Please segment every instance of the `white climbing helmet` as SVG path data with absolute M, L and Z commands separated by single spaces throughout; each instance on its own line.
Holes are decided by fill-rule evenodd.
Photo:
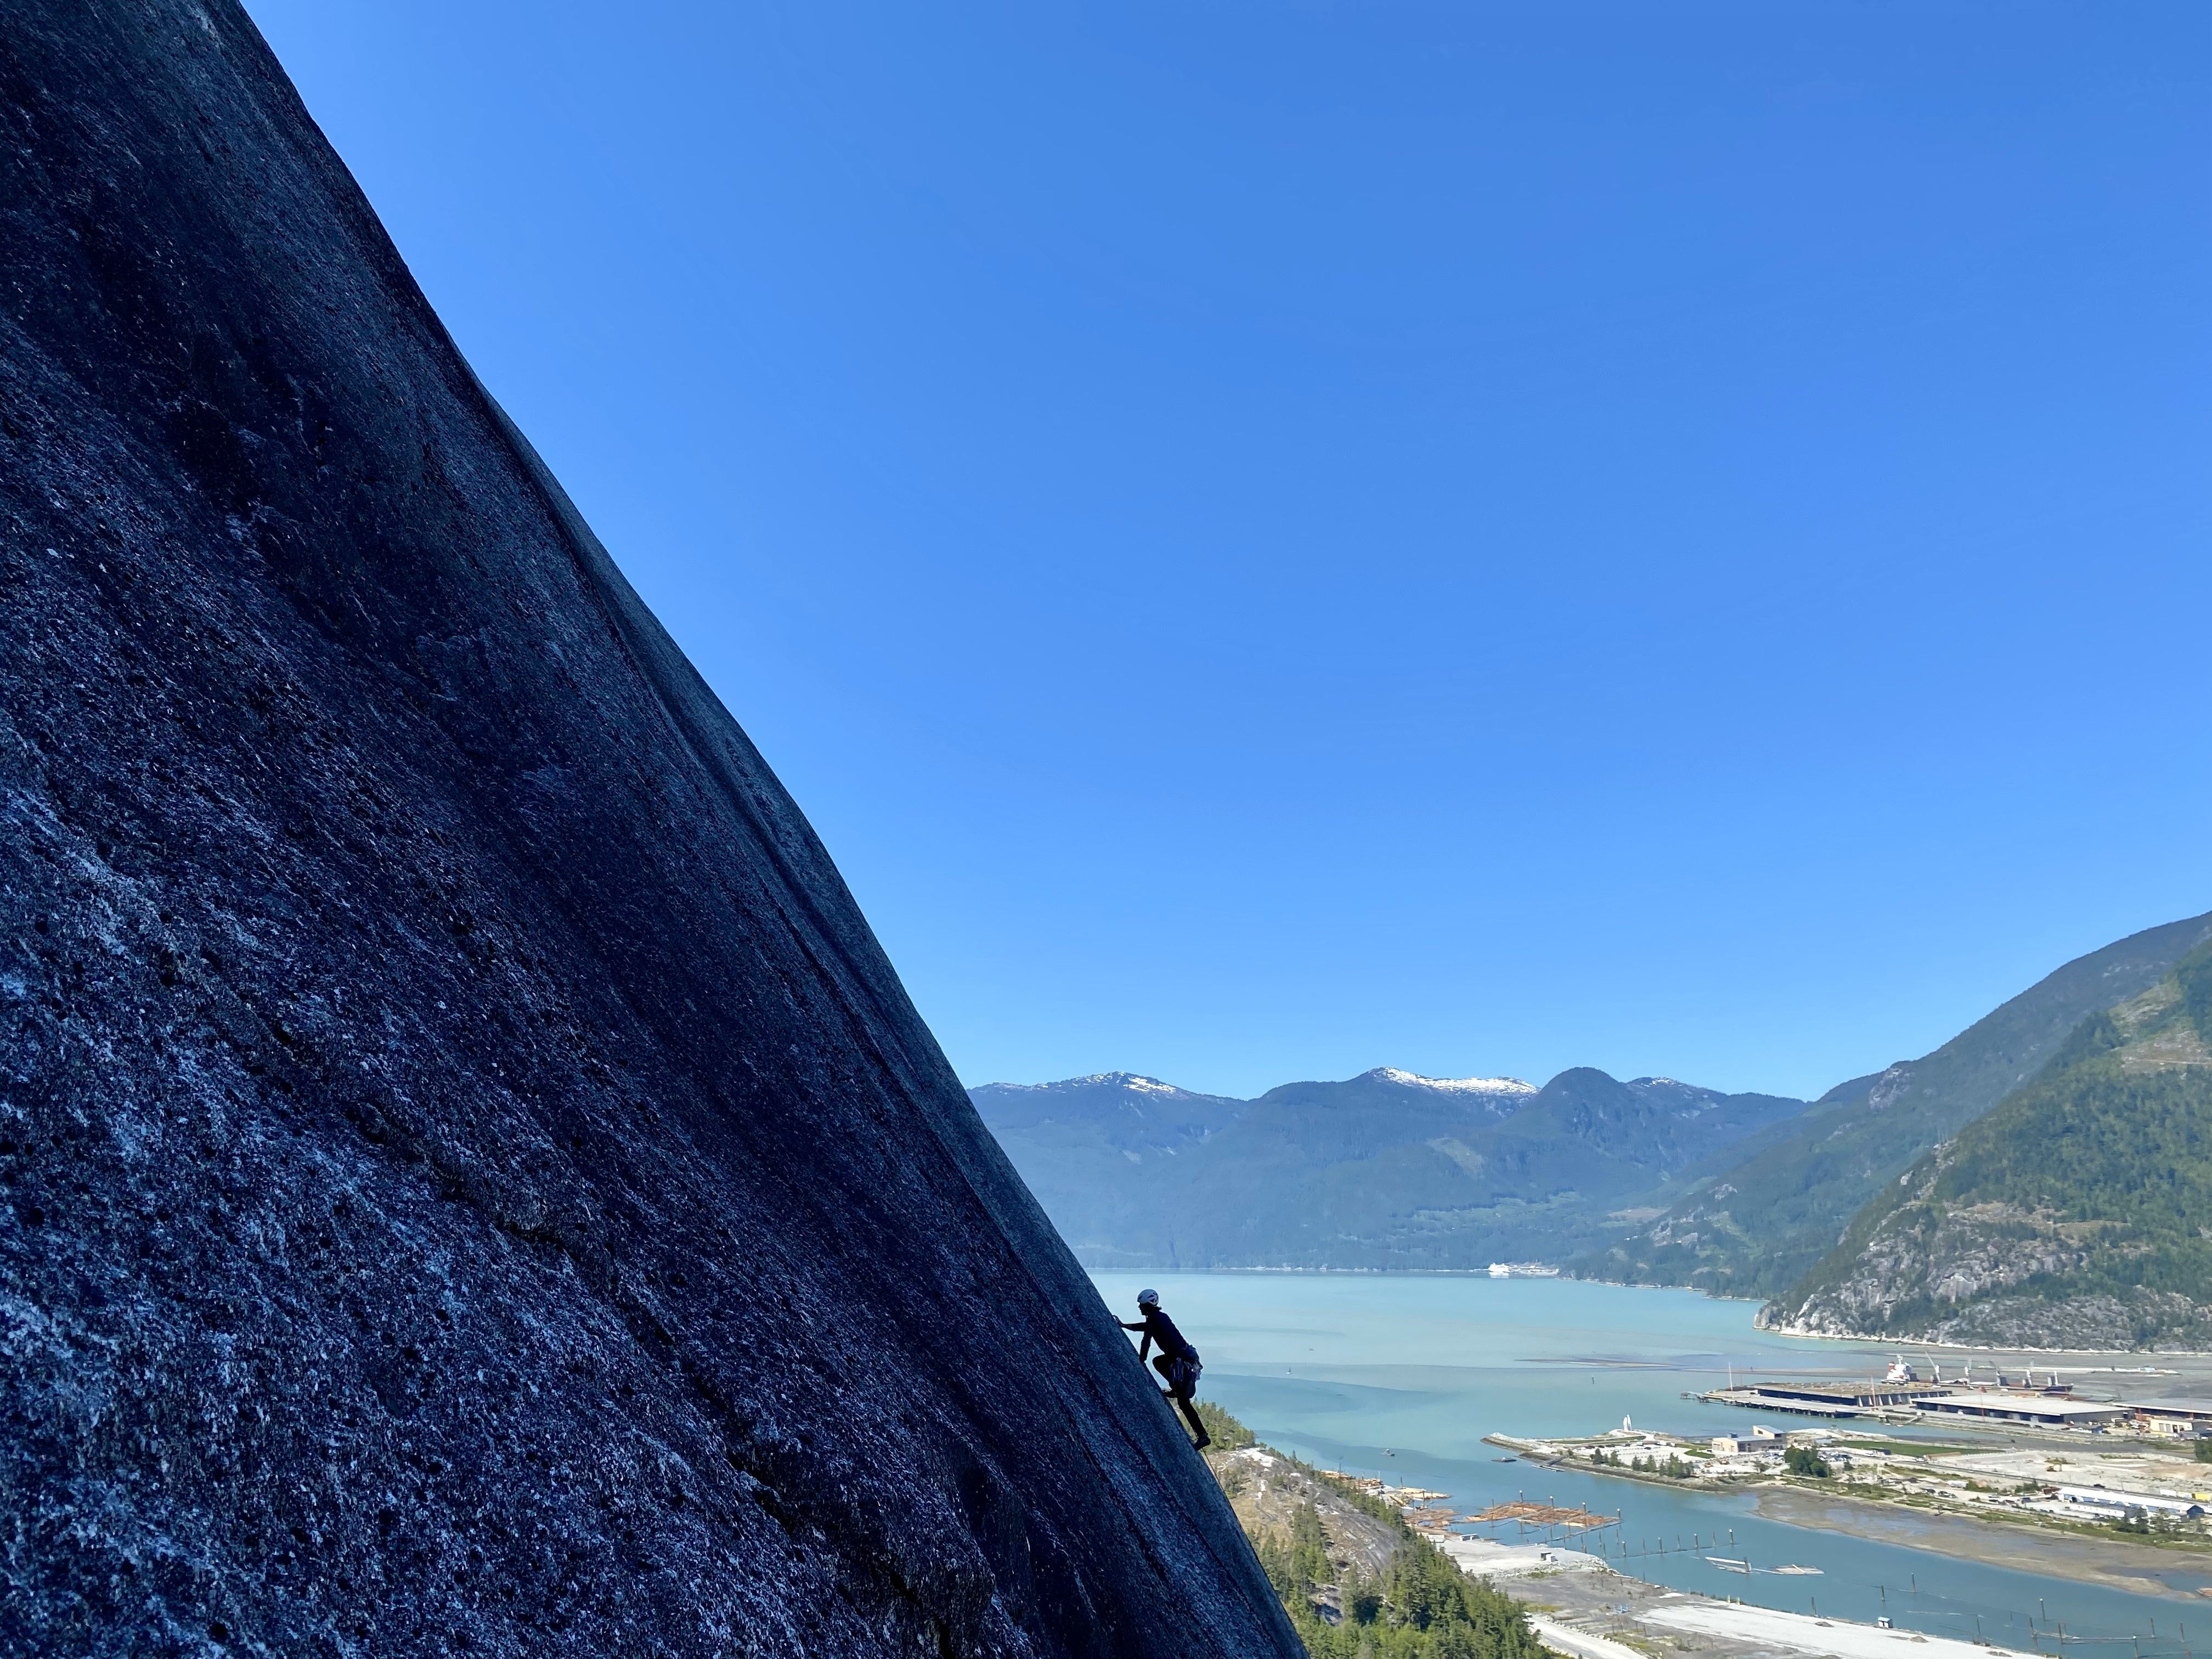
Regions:
M 1159 1300 L 1158 1292 L 1155 1289 L 1147 1288 L 1140 1291 L 1136 1300 L 1140 1308 L 1157 1306 Z

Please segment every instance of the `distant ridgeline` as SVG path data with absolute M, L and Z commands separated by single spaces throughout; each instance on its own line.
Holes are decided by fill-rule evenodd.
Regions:
M 1662 1078 L 1621 1082 L 1594 1069 L 1569 1070 L 1540 1089 L 1514 1079 L 1435 1079 L 1382 1067 L 1345 1081 L 1286 1084 L 1251 1102 L 1202 1095 L 1121 1072 L 1039 1085 L 990 1085 L 969 1091 L 983 1118 L 1078 1256 L 1091 1268 L 1480 1268 L 1498 1259 L 1559 1261 L 1651 1215 L 1785 1131 L 1808 1103 L 1765 1095 L 1728 1095 Z
M 1287 1267 L 1471 1269 L 1498 1259 L 1560 1261 L 1579 1276 L 1768 1298 L 1764 1322 L 1811 1331 L 2045 1347 L 2212 1346 L 2212 914 L 2147 930 L 2068 963 L 1928 1055 L 1842 1085 L 1813 1103 L 1572 1069 L 1539 1089 L 1510 1079 L 1437 1080 L 1383 1067 L 1343 1082 L 1288 1084 L 1250 1102 L 1200 1095 L 1127 1073 L 970 1091 L 983 1117 L 1081 1261 L 1094 1269 Z

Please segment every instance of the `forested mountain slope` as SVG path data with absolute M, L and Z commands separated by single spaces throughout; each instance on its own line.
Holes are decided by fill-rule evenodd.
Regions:
M 2158 985 L 2082 1022 L 2045 1073 L 1919 1161 L 1854 1220 L 1842 1243 L 1802 1282 L 1761 1312 L 1763 1322 L 1825 1334 L 1910 1336 L 1940 1341 L 2038 1347 L 2144 1347 L 2212 1345 L 2212 945 L 2195 951 Z
M 1175 1176 L 1177 1159 L 1194 1152 L 1250 1108 L 1250 1102 L 1197 1093 L 1129 1073 L 1112 1073 L 1039 1085 L 989 1084 L 969 1091 L 978 1111 L 1060 1231 L 1088 1258 L 1107 1242 L 1133 1236 L 1149 1226 L 1155 1185 Z
M 1384 1066 L 1343 1081 L 1286 1084 L 1249 1103 L 1221 1102 L 1121 1074 L 1027 1089 L 991 1085 L 971 1092 L 985 1120 L 1080 1258 L 1093 1267 L 1481 1267 L 1495 1259 L 1557 1261 L 1618 1228 L 1617 1212 L 1661 1204 L 1708 1161 L 1772 1133 L 1806 1107 L 1802 1101 L 1767 1096 L 1730 1096 L 1661 1078 L 1621 1082 L 1587 1067 L 1564 1073 L 1540 1090 L 1511 1079 L 1435 1079 Z
M 1666 1214 L 1574 1262 L 1573 1272 L 1624 1282 L 1692 1285 L 1718 1294 L 1769 1297 L 1784 1293 L 1831 1250 L 1853 1217 L 1934 1146 L 1954 1134 L 2040 1071 L 2083 1018 L 2158 982 L 2186 954 L 2212 936 L 2212 914 L 2148 929 L 2068 963 L 1931 1053 L 1832 1090 L 1779 1138 L 1673 1200 Z

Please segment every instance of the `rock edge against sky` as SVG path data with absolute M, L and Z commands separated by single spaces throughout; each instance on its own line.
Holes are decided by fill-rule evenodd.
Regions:
M 988 1137 L 807 823 L 477 384 L 247 19 L 228 0 L 19 10 L 0 34 L 0 1269 L 6 1628 L 38 1653 L 1289 1655 L 1296 1644 L 1234 1521 L 1069 1256 Z

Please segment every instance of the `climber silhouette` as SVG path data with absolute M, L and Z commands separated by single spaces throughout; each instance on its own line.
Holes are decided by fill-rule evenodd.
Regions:
M 1195 1437 L 1195 1446 L 1201 1449 L 1210 1443 L 1210 1437 L 1194 1405 L 1194 1390 L 1202 1369 L 1199 1353 L 1160 1308 L 1158 1291 L 1148 1288 L 1140 1291 L 1138 1299 L 1141 1317 L 1139 1322 L 1117 1322 L 1126 1330 L 1145 1333 L 1138 1354 L 1141 1363 L 1156 1340 L 1161 1352 L 1151 1362 L 1167 1383 L 1165 1393 L 1184 1416 Z

